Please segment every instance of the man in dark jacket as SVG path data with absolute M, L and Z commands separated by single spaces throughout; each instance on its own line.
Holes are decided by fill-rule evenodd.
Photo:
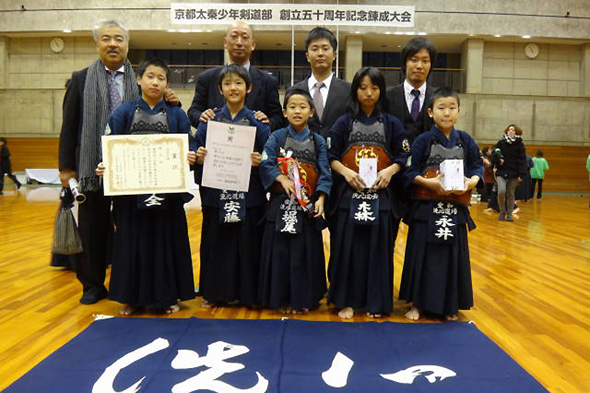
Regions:
M 138 99 L 139 93 L 135 74 L 127 57 L 129 45 L 129 31 L 120 23 L 113 20 L 101 22 L 94 27 L 93 34 L 99 58 L 89 67 L 73 73 L 71 79 L 67 85 L 63 103 L 63 119 L 59 144 L 59 161 L 60 179 L 63 186 L 68 186 L 68 181 L 73 178 L 78 178 L 80 185 L 80 191 L 86 195 L 86 201 L 79 206 L 78 227 L 84 249 L 78 261 L 77 277 L 83 287 L 83 294 L 79 301 L 83 304 L 93 304 L 107 296 L 107 290 L 104 284 L 107 262 L 107 240 L 112 230 L 112 224 L 110 220 L 110 200 L 104 196 L 102 187 L 95 173 L 96 166 L 101 159 L 101 141 L 109 116 L 121 103 Z M 166 92 L 166 100 L 178 104 L 178 99 L 172 90 Z
M 250 56 L 256 45 L 252 31 L 245 22 L 236 22 L 228 27 L 224 41 L 224 47 L 228 52 L 231 63 L 240 65 L 247 69 L 250 75 L 252 88 L 246 98 L 245 106 L 254 111 L 256 119 L 268 124 L 272 130 L 280 128 L 284 125 L 284 118 L 279 99 L 277 79 L 269 73 L 250 66 Z M 224 105 L 225 101 L 218 87 L 218 80 L 222 67 L 217 67 L 206 71 L 200 74 L 197 79 L 194 98 L 188 113 L 192 126 L 198 128 L 200 122 L 205 122 L 214 118 L 214 109 L 219 109 Z
M 419 134 L 430 130 L 433 124 L 432 120 L 428 115 L 427 111 L 430 104 L 430 97 L 434 88 L 428 85 L 427 81 L 432 65 L 436 61 L 437 51 L 431 42 L 421 37 L 417 37 L 410 40 L 401 51 L 401 67 L 406 79 L 403 83 L 392 88 L 387 91 L 388 111 L 400 120 L 404 124 L 411 144 Z
M 319 133 L 326 139 L 330 129 L 337 119 L 345 113 L 347 101 L 349 97 L 351 84 L 336 77 L 332 71 L 332 66 L 337 54 L 337 40 L 331 31 L 323 27 L 316 27 L 310 31 L 305 43 L 306 56 L 311 68 L 311 75 L 293 86 L 289 89 L 300 89 L 308 92 L 314 101 L 316 109 L 314 116 L 309 120 L 308 125 L 311 131 Z M 317 109 L 321 106 L 321 110 Z

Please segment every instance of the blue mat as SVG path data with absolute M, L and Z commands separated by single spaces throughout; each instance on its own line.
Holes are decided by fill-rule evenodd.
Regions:
M 305 393 L 341 392 L 348 393 L 417 392 L 522 393 L 547 392 L 540 384 L 472 324 L 458 322 L 433 324 L 312 322 L 293 320 L 234 320 L 114 318 L 97 321 L 6 389 L 5 393 L 91 393 L 164 393 L 212 392 L 227 393 Z

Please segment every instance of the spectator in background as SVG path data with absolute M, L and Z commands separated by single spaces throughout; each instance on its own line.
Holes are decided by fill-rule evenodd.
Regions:
M 535 187 L 538 183 L 537 194 L 537 199 L 542 199 L 542 188 L 544 177 L 544 171 L 549 169 L 548 163 L 546 159 L 544 158 L 542 150 L 537 150 L 536 157 L 532 158 L 533 162 L 533 168 L 531 168 L 530 172 L 532 180 L 531 199 L 534 197 Z
M 493 150 L 499 154 L 495 155 L 496 178 L 498 189 L 498 205 L 500 212 L 498 220 L 513 222 L 513 215 L 516 185 L 522 180 L 528 171 L 526 165 L 526 158 L 525 147 L 521 137 L 522 131 L 518 126 L 511 124 L 505 129 L 503 138 L 495 145 Z
M 522 201 L 526 202 L 531 199 L 532 191 L 532 181 L 530 171 L 534 165 L 532 157 L 526 154 L 526 171 L 525 175 L 522 180 L 518 185 L 515 191 L 515 201 Z
M 481 191 L 481 202 L 487 202 L 490 198 L 495 181 L 493 170 L 492 159 L 489 147 L 484 147 L 482 151 L 482 157 L 484 165 L 484 186 Z
M 8 148 L 6 138 L 1 137 L 0 140 L 0 195 L 3 195 L 4 179 L 5 173 L 16 185 L 17 189 L 21 188 L 21 184 L 16 177 L 12 172 L 10 156 L 10 152 Z
M 586 168 L 588 172 L 589 178 L 589 182 L 590 180 L 590 153 L 587 158 L 586 164 Z M 589 206 L 590 208 L 590 203 Z

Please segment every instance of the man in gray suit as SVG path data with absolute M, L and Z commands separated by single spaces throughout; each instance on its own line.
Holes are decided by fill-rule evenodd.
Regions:
M 350 83 L 336 77 L 332 72 L 332 66 L 337 54 L 337 40 L 331 31 L 322 27 L 316 27 L 310 31 L 305 43 L 306 56 L 311 68 L 312 74 L 307 78 L 291 87 L 293 89 L 297 88 L 309 92 L 313 99 L 316 110 L 314 116 L 308 123 L 311 131 L 316 132 L 326 138 L 331 127 L 339 117 L 345 113 L 347 100 L 350 94 Z

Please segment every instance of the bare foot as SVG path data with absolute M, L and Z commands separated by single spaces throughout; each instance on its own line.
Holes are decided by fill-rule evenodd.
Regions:
M 178 312 L 180 310 L 180 306 L 178 304 L 174 304 L 165 309 L 165 313 L 168 314 L 170 314 Z
M 446 315 L 445 318 L 447 321 L 456 321 L 458 320 L 458 316 L 457 314 L 453 314 L 451 315 Z
M 349 319 L 353 317 L 354 315 L 354 309 L 351 307 L 345 307 L 338 312 L 338 316 L 343 319 Z
M 405 314 L 406 318 L 407 318 L 411 320 L 418 320 L 420 317 L 420 309 L 416 307 L 413 307 Z
M 284 314 L 289 314 L 293 311 L 292 310 L 290 306 L 283 306 L 278 309 L 278 312 Z
M 373 313 L 367 312 L 367 316 L 371 318 L 381 318 L 382 316 L 382 314 L 378 313 Z
M 204 308 L 212 308 L 214 305 L 215 304 L 204 299 L 203 300 L 201 303 L 201 307 Z
M 130 306 L 132 305 L 128 305 L 123 307 L 119 310 L 119 315 L 124 316 L 129 316 L 133 314 L 136 310 L 136 307 Z

